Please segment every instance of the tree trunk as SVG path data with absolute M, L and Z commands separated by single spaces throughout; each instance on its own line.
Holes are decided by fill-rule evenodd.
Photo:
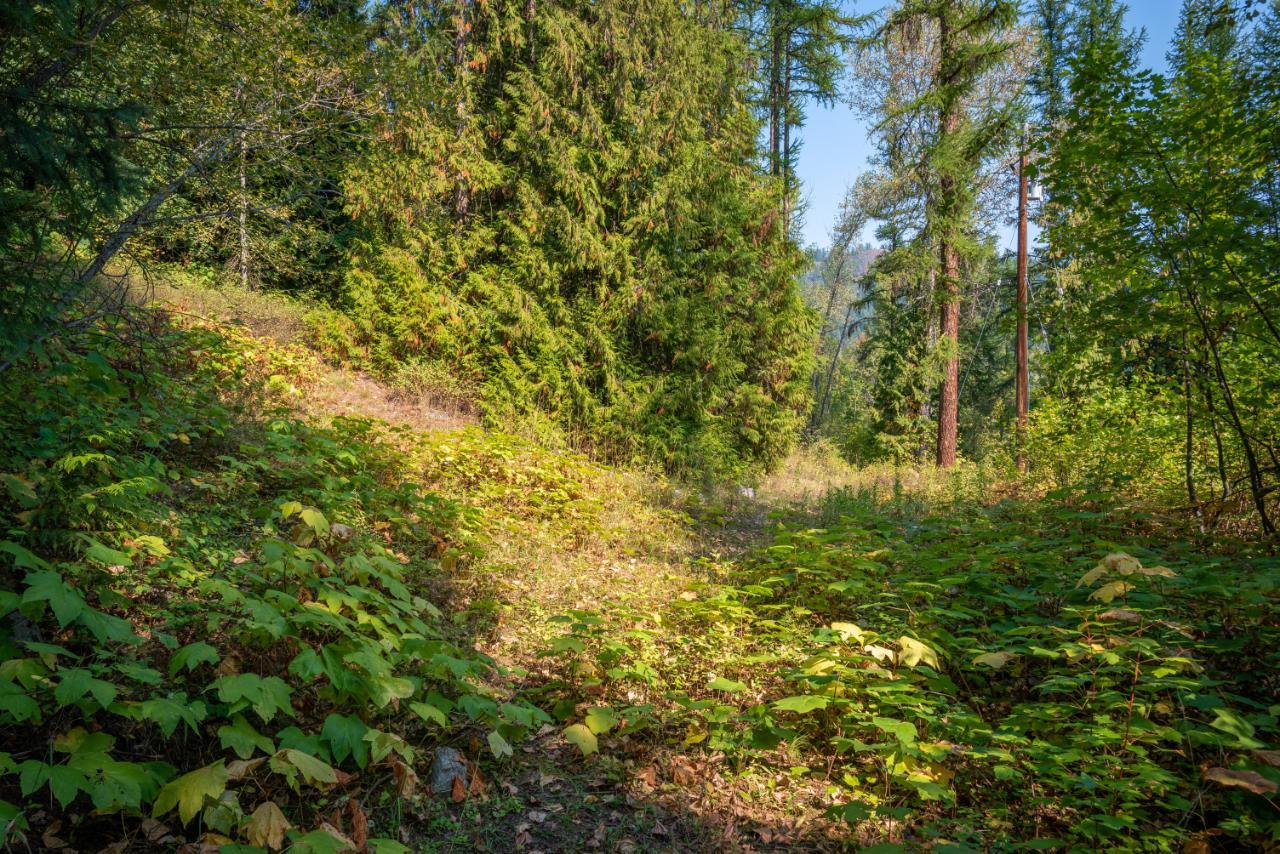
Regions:
M 82 291 L 85 286 L 95 280 L 133 234 L 150 223 L 153 215 L 188 179 L 203 171 L 223 156 L 231 141 L 231 136 L 226 136 L 198 146 L 187 168 L 168 183 L 157 190 L 117 226 L 103 241 L 94 255 L 45 315 L 48 329 L 33 340 L 20 347 L 10 359 L 0 365 L 0 374 L 12 367 L 23 355 L 48 337 L 56 327 L 58 317 Z
M 239 136 L 239 180 L 240 202 L 238 217 L 239 254 L 238 263 L 241 287 L 246 291 L 249 287 L 249 250 L 247 226 L 247 218 L 248 204 L 246 166 L 247 156 L 247 145 L 244 133 L 242 130 Z
M 951 240 L 944 240 L 940 250 L 942 269 L 940 282 L 941 294 L 940 339 L 950 351 L 946 361 L 939 400 L 937 448 L 936 463 L 943 468 L 954 466 L 957 458 L 959 343 L 959 275 L 958 252 Z
M 1227 472 L 1226 457 L 1213 396 L 1211 383 L 1200 379 L 1203 370 L 1198 368 L 1196 372 L 1197 383 L 1201 388 L 1205 401 L 1215 445 L 1217 467 L 1221 491 L 1221 499 L 1225 500 L 1231 496 L 1232 492 L 1231 482 Z
M 535 26 L 536 16 L 536 0 L 526 0 L 525 11 L 525 16 L 528 29 L 529 53 L 529 61 L 530 65 L 536 64 L 536 30 Z
M 770 18 L 769 22 L 771 42 L 770 88 L 770 174 L 777 177 L 780 173 L 780 160 L 781 108 L 781 25 L 777 18 L 777 9 L 772 7 L 769 11 Z
M 958 223 L 956 219 L 958 188 L 951 164 L 943 163 L 939 177 L 939 198 L 934 211 L 941 220 L 939 231 L 940 276 L 937 283 L 940 302 L 940 337 L 948 352 L 939 399 L 936 463 L 939 467 L 954 467 L 957 457 L 960 286 L 959 281 Z M 960 106 L 955 96 L 945 94 L 939 122 L 937 148 L 945 153 L 960 124 Z M 954 61 L 953 35 L 946 14 L 939 19 L 939 55 L 944 70 Z
M 1015 391 L 1017 470 L 1024 475 L 1028 471 L 1027 446 L 1027 431 L 1029 400 L 1028 348 L 1028 298 L 1027 217 L 1028 195 L 1026 168 L 1025 136 L 1022 142 L 1019 160 L 1019 215 L 1018 228 L 1016 309 L 1017 313 L 1016 336 L 1016 368 Z
M 1223 400 L 1229 419 L 1240 441 L 1245 455 L 1251 492 L 1255 507 L 1265 536 L 1273 536 L 1276 530 L 1267 513 L 1265 498 L 1266 492 L 1260 468 L 1251 442 L 1239 414 L 1231 388 L 1223 367 L 1217 345 L 1196 295 L 1191 291 L 1189 285 L 1184 284 L 1189 302 L 1194 311 L 1213 362 L 1213 368 L 1223 395 Z
M 847 308 L 844 322 L 829 366 L 825 389 L 816 417 L 813 423 L 815 429 L 822 424 L 825 415 L 834 378 L 834 374 L 848 329 L 854 305 L 851 301 Z
M 1204 517 L 1199 502 L 1194 477 L 1193 459 L 1194 443 L 1194 429 L 1191 378 L 1191 374 L 1188 357 L 1186 336 L 1184 333 L 1182 358 L 1183 374 L 1183 391 L 1185 407 L 1184 468 L 1185 481 L 1189 503 L 1198 521 L 1201 533 L 1205 531 Z
M 456 129 L 460 142 L 465 132 L 469 121 L 469 71 L 467 57 L 468 38 L 471 24 L 468 18 L 468 0 L 455 0 L 455 28 L 453 60 L 457 90 L 456 99 Z M 453 203 L 455 218 L 460 221 L 465 219 L 468 213 L 470 204 L 470 189 L 466 176 L 459 174 L 456 179 Z
M 790 114 L 791 94 L 791 70 L 790 34 L 786 33 L 784 45 L 784 66 L 782 97 L 782 126 L 783 132 L 782 155 L 782 177 L 783 181 L 781 209 L 784 235 L 789 236 L 791 211 L 790 206 L 790 196 L 792 183 L 791 138 L 791 118 Z

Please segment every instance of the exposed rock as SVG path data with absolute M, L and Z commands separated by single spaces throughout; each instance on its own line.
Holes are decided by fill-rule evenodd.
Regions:
M 464 787 L 467 783 L 468 773 L 468 767 L 465 759 L 459 751 L 451 747 L 444 746 L 436 749 L 430 771 L 432 792 L 436 794 L 450 795 L 453 789 L 453 780 L 460 779 Z

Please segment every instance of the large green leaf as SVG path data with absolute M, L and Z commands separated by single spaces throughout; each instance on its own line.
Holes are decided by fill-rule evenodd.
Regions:
M 774 709 L 781 711 L 786 711 L 804 714 L 809 712 L 826 708 L 830 702 L 828 698 L 816 695 L 798 695 L 779 699 L 772 704 Z
M 35 571 L 27 574 L 25 578 L 27 588 L 23 596 L 23 603 L 47 602 L 61 626 L 65 627 L 82 614 L 87 607 L 81 593 L 68 584 L 60 573 L 53 571 Z
M 183 824 L 189 823 L 204 807 L 209 802 L 216 801 L 226 789 L 228 774 L 225 764 L 221 760 L 178 777 L 161 788 L 153 805 L 152 816 L 157 817 L 167 814 L 176 806 Z
M 564 737 L 570 743 L 578 747 L 584 757 L 598 751 L 598 744 L 596 736 L 589 728 L 581 724 L 574 724 L 564 729 Z
M 275 676 L 263 677 L 251 672 L 222 677 L 212 682 L 209 689 L 217 691 L 219 699 L 231 705 L 233 712 L 250 706 L 264 722 L 269 722 L 279 711 L 293 717 L 294 711 L 290 700 L 291 690 L 286 682 Z
M 241 760 L 248 760 L 257 749 L 269 755 L 274 753 L 276 748 L 271 739 L 260 733 L 241 715 L 235 715 L 231 723 L 219 728 L 218 734 L 221 745 L 234 751 Z

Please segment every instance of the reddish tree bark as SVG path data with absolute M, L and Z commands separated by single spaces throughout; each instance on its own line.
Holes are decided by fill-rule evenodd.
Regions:
M 940 279 L 941 313 L 940 338 L 945 341 L 950 353 L 946 361 L 939 402 L 937 455 L 937 464 L 941 467 L 955 466 L 957 455 L 958 397 L 959 381 L 959 352 L 958 348 L 960 295 L 959 282 L 959 261 L 957 248 L 948 240 L 943 240 L 941 247 L 942 275 Z

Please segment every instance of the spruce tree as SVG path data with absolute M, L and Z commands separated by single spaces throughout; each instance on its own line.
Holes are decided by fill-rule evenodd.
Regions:
M 937 250 L 935 290 L 939 313 L 939 344 L 943 366 L 939 397 L 936 462 L 945 468 L 956 463 L 959 390 L 959 335 L 962 256 L 969 247 L 968 231 L 973 217 L 975 179 L 984 157 L 1009 137 L 1013 123 L 1014 101 L 976 111 L 968 109 L 968 101 L 987 75 L 1005 61 L 1013 45 L 1008 32 L 1016 22 L 1017 4 L 1005 1 L 981 3 L 970 0 L 904 0 L 890 12 L 880 37 L 935 40 L 933 77 L 919 96 L 904 106 L 906 113 L 926 113 L 935 125 L 925 153 L 928 189 L 926 234 Z

